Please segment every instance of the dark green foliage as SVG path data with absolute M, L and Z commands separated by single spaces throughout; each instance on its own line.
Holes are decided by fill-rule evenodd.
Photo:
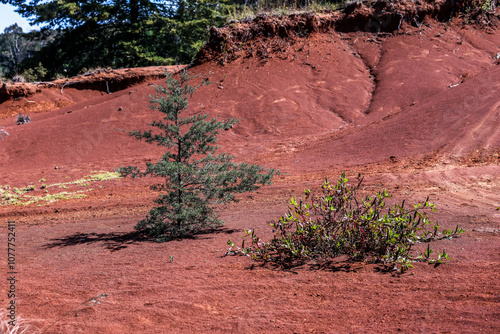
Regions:
M 212 26 L 220 27 L 227 23 L 229 14 L 239 9 L 244 1 L 232 0 L 177 0 L 175 3 L 175 11 L 172 11 L 169 22 L 171 26 L 170 35 L 176 37 L 171 47 L 175 52 L 174 57 L 178 63 L 190 63 L 198 52 L 208 39 L 208 29 Z
M 36 0 L 27 2 L 15 0 L 1 0 L 0 3 L 9 3 L 17 7 L 20 14 L 43 26 L 47 29 L 58 31 L 57 37 L 40 52 L 34 54 L 31 63 L 36 65 L 40 63 L 49 70 L 48 76 L 53 77 L 57 74 L 76 75 L 86 68 L 110 67 L 115 68 L 160 65 L 189 64 L 208 36 L 207 30 L 208 26 L 221 26 L 227 22 L 227 13 L 238 6 L 235 1 L 199 0 L 150 1 L 144 0 L 77 1 L 73 0 Z
M 43 64 L 49 71 L 49 76 L 54 77 L 61 73 L 72 76 L 93 68 L 117 68 L 162 65 L 170 65 L 176 62 L 167 52 L 169 36 L 163 32 L 169 27 L 161 22 L 152 22 L 146 21 L 134 26 L 127 24 L 110 24 L 101 25 L 94 22 L 89 22 L 82 26 L 67 29 L 61 32 L 57 38 L 39 53 L 34 56 L 34 60 Z
M 382 262 L 389 269 L 399 266 L 401 273 L 411 267 L 413 261 L 427 261 L 433 263 L 439 263 L 449 258 L 444 250 L 436 259 L 429 258 L 433 251 L 428 247 L 426 252 L 417 255 L 412 249 L 415 244 L 445 238 L 450 238 L 463 231 L 459 228 L 438 232 L 439 225 L 429 222 L 426 210 L 435 211 L 433 204 L 427 201 L 405 208 L 405 201 L 392 207 L 386 208 L 385 200 L 391 196 L 384 190 L 363 199 L 357 198 L 357 191 L 361 188 L 362 179 L 359 175 L 355 185 L 350 185 L 344 173 L 335 185 L 325 180 L 320 194 L 314 194 L 309 190 L 305 191 L 306 201 L 291 199 L 289 212 L 271 225 L 275 234 L 274 238 L 268 242 L 262 242 L 252 229 L 245 233 L 252 239 L 250 247 L 245 248 L 244 243 L 241 248 L 236 248 L 232 242 L 227 242 L 231 247 L 229 253 L 242 253 L 250 255 L 256 260 L 275 262 L 283 266 L 293 266 L 309 260 L 329 260 L 345 255 L 352 261 Z
M 4 29 L 4 31 L 0 36 L 0 76 L 10 79 L 14 79 L 15 77 L 20 75 L 27 81 L 33 81 L 44 78 L 46 71 L 44 67 L 39 63 L 33 62 L 32 58 L 33 54 L 40 50 L 43 46 L 45 42 L 49 41 L 53 36 L 50 34 L 39 32 L 24 33 L 18 25 L 15 24 Z
M 0 74 L 4 76 L 8 75 L 12 77 L 19 72 L 19 66 L 21 62 L 25 57 L 24 51 L 22 45 L 24 40 L 22 36 L 23 34 L 22 28 L 21 28 L 16 24 L 9 27 L 5 28 L 4 33 L 0 35 L 0 62 L 1 70 Z
M 162 192 L 156 201 L 158 206 L 150 211 L 150 215 L 136 226 L 140 230 L 145 230 L 158 241 L 193 235 L 223 225 L 214 210 L 215 205 L 235 201 L 234 194 L 257 190 L 259 185 L 270 184 L 272 178 L 277 172 L 272 169 L 265 171 L 262 167 L 245 163 L 239 164 L 232 162 L 233 157 L 224 153 L 216 154 L 218 148 L 215 144 L 220 131 L 229 129 L 239 121 L 232 119 L 223 122 L 219 121 L 214 118 L 209 120 L 207 115 L 180 116 L 188 107 L 188 99 L 199 86 L 190 86 L 186 83 L 191 79 L 185 72 L 178 81 L 167 73 L 166 86 L 156 86 L 157 94 L 151 98 L 151 108 L 164 114 L 162 119 L 153 121 L 150 125 L 158 131 L 130 131 L 130 135 L 140 140 L 166 147 L 167 151 L 156 164 L 148 163 L 144 172 L 135 167 L 123 167 L 119 170 L 123 176 L 141 177 L 149 175 L 162 178 L 163 182 L 153 185 L 152 189 Z M 208 81 L 203 81 L 200 85 L 206 85 Z
M 6 1 L 18 7 L 18 12 L 24 16 L 30 18 L 33 23 L 41 24 L 46 29 L 54 29 L 58 31 L 57 37 L 40 52 L 33 55 L 32 61 L 36 64 L 41 63 L 48 69 L 50 78 L 57 74 L 75 75 L 85 68 L 111 67 L 115 68 L 154 65 L 169 65 L 175 62 L 167 52 L 169 38 L 164 32 L 170 28 L 164 21 L 168 10 L 167 1 L 151 1 L 137 0 L 125 1 L 121 0 L 107 1 L 46 1 L 36 0 L 31 2 L 17 1 Z

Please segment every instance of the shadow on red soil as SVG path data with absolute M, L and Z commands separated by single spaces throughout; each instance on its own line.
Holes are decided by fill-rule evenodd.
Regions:
M 111 171 L 116 167 L 155 161 L 162 154 L 162 149 L 136 141 L 120 130 L 144 128 L 158 115 L 147 107 L 148 95 L 155 93 L 151 84 L 162 84 L 158 68 L 123 70 L 121 84 L 107 72 L 95 73 L 90 82 L 66 85 L 62 82 L 37 85 L 33 91 L 11 90 L 0 106 L 0 123 L 10 135 L 0 142 L 0 184 L 11 191 L 33 185 L 35 189 L 22 196 L 32 196 L 33 205 L 0 205 L 1 221 L 16 220 L 17 313 L 45 333 L 191 333 L 195 332 L 282 333 L 348 333 L 429 332 L 500 333 L 500 168 L 500 83 L 498 13 L 484 17 L 490 21 L 467 26 L 459 16 L 450 21 L 442 0 L 435 6 L 408 2 L 394 8 L 362 6 L 328 14 L 279 17 L 264 16 L 211 31 L 211 40 L 190 69 L 193 74 L 209 74 L 213 84 L 197 91 L 190 102 L 190 113 L 204 112 L 221 118 L 236 117 L 242 121 L 219 138 L 222 149 L 243 160 L 282 170 L 273 185 L 239 197 L 240 201 L 220 210 L 226 228 L 192 238 L 160 244 L 149 241 L 132 227 L 147 214 L 155 195 L 149 190 L 150 180 L 117 179 L 85 183 L 71 183 L 97 171 Z M 255 228 L 264 237 L 271 237 L 268 222 L 284 213 L 290 196 L 300 196 L 303 189 L 318 187 L 325 176 L 335 178 L 345 169 L 349 175 L 365 174 L 366 190 L 388 189 L 394 200 L 420 201 L 429 196 L 439 210 L 434 216 L 444 228 L 463 227 L 466 232 L 457 239 L 436 242 L 435 249 L 446 249 L 453 260 L 436 267 L 418 263 L 410 273 L 400 276 L 379 272 L 377 265 L 336 263 L 320 269 L 313 264 L 288 270 L 259 266 L 246 257 L 225 257 L 227 239 L 239 241 L 244 229 Z M 16 126 L 14 117 L 21 112 L 31 116 L 32 123 Z M 49 202 L 46 196 L 66 192 L 59 201 Z M 7 284 L 0 284 L 1 294 L 7 296 Z

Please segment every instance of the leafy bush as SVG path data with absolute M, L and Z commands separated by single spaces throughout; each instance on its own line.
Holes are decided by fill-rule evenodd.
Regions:
M 39 62 L 38 65 L 33 68 L 25 69 L 21 75 L 22 78 L 24 78 L 22 82 L 32 82 L 40 80 L 45 80 L 43 79 L 47 76 L 48 70 L 44 67 L 43 66 L 41 62 Z
M 354 185 L 350 185 L 344 173 L 334 185 L 327 180 L 322 185 L 320 194 L 314 194 L 309 190 L 305 190 L 306 201 L 291 199 L 289 212 L 277 221 L 271 223 L 275 236 L 270 242 L 262 242 L 253 230 L 247 230 L 245 236 L 251 238 L 251 245 L 245 249 L 244 241 L 241 248 L 235 246 L 232 241 L 227 241 L 230 246 L 229 254 L 241 253 L 252 256 L 254 260 L 277 263 L 282 266 L 291 266 L 301 264 L 309 260 L 327 260 L 345 256 L 351 261 L 382 262 L 386 269 L 397 269 L 403 272 L 412 266 L 412 262 L 421 261 L 439 263 L 450 258 L 443 249 L 436 259 L 431 258 L 432 251 L 428 246 L 426 251 L 420 254 L 413 252 L 412 248 L 417 243 L 428 242 L 444 238 L 450 238 L 462 232 L 458 226 L 453 230 L 444 230 L 440 233 L 438 224 L 429 222 L 427 210 L 435 211 L 434 205 L 427 200 L 425 202 L 406 207 L 405 202 L 386 208 L 385 199 L 392 197 L 384 190 L 363 199 L 356 198 L 363 179 L 359 175 Z

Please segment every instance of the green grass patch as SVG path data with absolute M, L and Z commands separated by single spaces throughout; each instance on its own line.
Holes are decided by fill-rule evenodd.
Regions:
M 311 12 L 318 13 L 333 11 L 344 8 L 349 1 L 336 1 L 286 1 L 278 3 L 273 1 L 266 0 L 264 1 L 258 1 L 252 5 L 244 5 L 236 9 L 236 8 L 229 12 L 227 16 L 229 21 L 233 20 L 238 21 L 251 20 L 260 15 L 277 16 L 285 16 L 293 14 L 299 14 Z
M 62 200 L 76 199 L 83 198 L 87 196 L 85 193 L 92 191 L 93 188 L 81 190 L 67 191 L 58 192 L 54 193 L 50 193 L 48 189 L 56 187 L 63 189 L 69 189 L 75 187 L 89 187 L 92 183 L 104 181 L 115 180 L 120 178 L 120 174 L 115 172 L 97 171 L 92 171 L 91 174 L 77 180 L 60 183 L 48 184 L 45 179 L 41 179 L 40 182 L 44 182 L 37 187 L 36 185 L 32 184 L 22 188 L 12 188 L 8 185 L 2 186 L 0 188 L 0 206 L 14 205 L 25 206 L 37 203 L 41 206 L 47 204 Z M 43 194 L 37 195 L 28 194 L 38 190 Z
M 60 183 L 50 184 L 51 185 L 44 184 L 41 186 L 45 185 L 45 188 L 56 187 L 67 189 L 72 185 L 75 185 L 85 187 L 90 186 L 91 182 L 104 181 L 114 180 L 120 178 L 120 174 L 116 172 L 96 171 L 92 171 L 90 175 L 85 176 L 82 178 L 77 180 Z

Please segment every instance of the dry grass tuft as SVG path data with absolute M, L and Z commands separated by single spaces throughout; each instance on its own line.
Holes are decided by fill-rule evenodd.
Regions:
M 13 327 L 9 322 L 10 320 L 7 316 L 6 312 L 0 312 L 0 334 L 37 334 L 41 332 L 32 326 L 30 326 L 28 321 L 22 318 L 16 317 L 15 325 Z

